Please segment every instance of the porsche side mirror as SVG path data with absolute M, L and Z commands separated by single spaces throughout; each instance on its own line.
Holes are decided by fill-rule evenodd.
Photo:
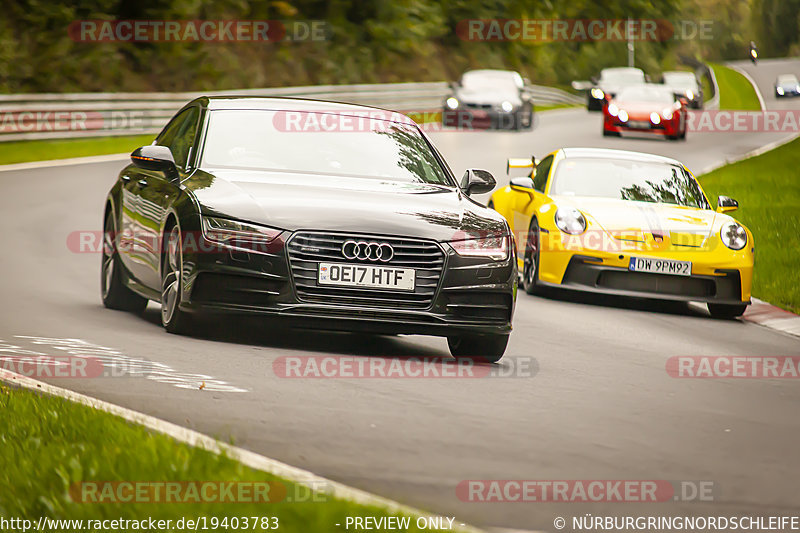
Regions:
M 510 175 L 511 169 L 522 168 L 527 168 L 531 169 L 529 175 L 533 174 L 533 171 L 538 163 L 538 160 L 533 156 L 529 158 L 511 158 L 507 160 L 507 175 Z
M 149 170 L 164 172 L 167 177 L 171 179 L 177 175 L 177 170 L 174 159 L 170 149 L 166 146 L 154 145 L 147 145 L 136 149 L 131 153 L 131 162 L 138 167 Z
M 462 178 L 461 183 L 461 187 L 467 196 L 474 194 L 486 193 L 491 191 L 496 187 L 496 182 L 491 173 L 485 170 L 477 169 L 468 169 Z
M 738 202 L 734 199 L 729 197 L 720 195 L 717 200 L 717 207 L 716 211 L 720 213 L 724 213 L 729 212 L 736 210 L 739 206 Z
M 517 177 L 511 179 L 509 185 L 511 189 L 520 192 L 530 193 L 534 191 L 534 186 L 532 178 L 528 177 Z

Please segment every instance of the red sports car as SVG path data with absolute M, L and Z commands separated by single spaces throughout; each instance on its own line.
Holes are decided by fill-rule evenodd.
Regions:
M 671 90 L 665 87 L 647 84 L 641 86 L 625 88 L 614 97 L 607 99 L 603 107 L 603 136 L 620 136 L 622 132 L 633 132 L 650 133 L 663 135 L 672 140 L 685 139 L 686 131 L 687 103 L 685 99 L 676 99 Z

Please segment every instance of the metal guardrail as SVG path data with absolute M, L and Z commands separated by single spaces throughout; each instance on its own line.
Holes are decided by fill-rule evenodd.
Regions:
M 118 135 L 153 134 L 158 132 L 175 112 L 187 102 L 199 96 L 235 95 L 300 97 L 380 107 L 405 112 L 427 112 L 441 109 L 442 102 L 450 91 L 446 82 L 428 82 L 424 83 L 363 84 L 252 89 L 228 91 L 168 93 L 53 93 L 0 95 L 0 141 L 88 137 Z M 528 90 L 537 104 L 583 104 L 581 98 L 559 89 L 541 86 L 530 86 Z

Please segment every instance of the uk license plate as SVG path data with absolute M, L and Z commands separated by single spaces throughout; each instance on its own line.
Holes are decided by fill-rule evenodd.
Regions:
M 335 263 L 320 263 L 318 269 L 318 285 L 324 285 L 374 288 L 413 291 L 415 287 L 415 270 L 410 268 L 400 268 L 368 265 Z
M 687 261 L 634 257 L 630 257 L 629 271 L 685 276 L 691 276 L 691 262 Z

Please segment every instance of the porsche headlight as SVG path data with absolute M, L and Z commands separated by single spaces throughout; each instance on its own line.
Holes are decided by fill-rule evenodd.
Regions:
M 673 111 L 670 107 L 666 108 L 662 111 L 662 115 L 665 120 L 671 120 L 673 116 Z
M 276 239 L 283 231 L 278 229 L 241 222 L 229 219 L 202 216 L 204 238 L 212 242 L 233 246 L 244 246 L 249 248 L 255 245 L 262 245 L 270 243 Z
M 457 109 L 459 105 L 459 101 L 454 97 L 450 97 L 446 100 L 446 104 L 448 108 L 453 110 Z
M 608 109 L 607 107 L 609 115 L 617 117 L 619 111 L 618 107 L 615 104 L 611 103 L 613 104 L 609 104 Z
M 745 228 L 736 222 L 729 222 L 722 226 L 720 233 L 721 239 L 727 247 L 733 250 L 741 250 L 747 243 L 747 234 Z
M 580 234 L 586 230 L 586 222 L 585 218 L 580 211 L 574 208 L 559 208 L 555 214 L 555 224 L 562 232 L 573 235 Z
M 624 110 L 620 110 L 618 113 L 618 118 L 619 118 L 621 122 L 627 122 L 629 117 L 628 113 Z
M 591 91 L 591 96 L 594 98 L 599 100 L 604 98 L 605 96 L 604 92 L 601 89 L 597 88 L 592 88 Z
M 507 259 L 509 254 L 509 235 L 497 235 L 493 236 L 453 241 L 449 243 L 458 255 L 465 257 L 484 257 L 499 261 Z
M 652 123 L 657 125 L 661 122 L 661 118 L 659 114 L 655 112 L 651 112 L 650 119 Z

